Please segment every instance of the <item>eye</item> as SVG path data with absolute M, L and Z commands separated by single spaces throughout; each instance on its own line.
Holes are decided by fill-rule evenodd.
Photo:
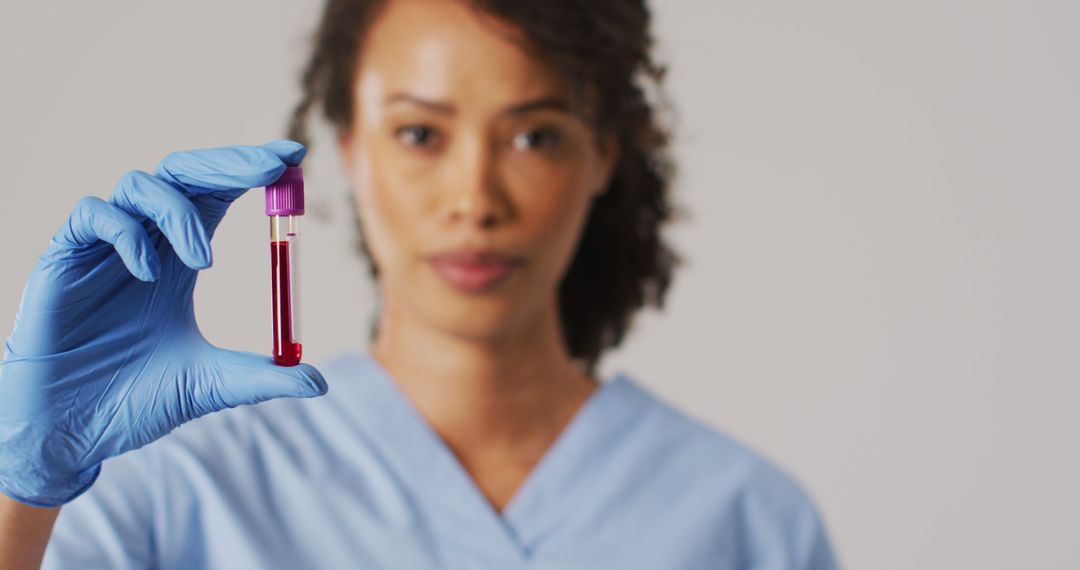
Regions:
M 542 150 L 556 147 L 561 139 L 560 134 L 556 129 L 548 127 L 543 127 L 522 132 L 516 135 L 513 139 L 512 143 L 515 149 L 523 150 L 536 149 Z
M 433 145 L 436 138 L 435 130 L 425 125 L 409 125 L 395 130 L 395 136 L 399 142 L 407 146 L 425 147 L 429 147 Z

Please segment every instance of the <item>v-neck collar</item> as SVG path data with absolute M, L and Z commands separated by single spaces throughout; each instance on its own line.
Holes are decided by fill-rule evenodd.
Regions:
M 362 402 L 357 419 L 368 428 L 384 457 L 426 509 L 438 512 L 433 522 L 440 537 L 449 541 L 461 541 L 460 546 L 500 559 L 527 562 L 536 540 L 571 502 L 580 469 L 636 410 L 634 405 L 621 405 L 617 394 L 632 391 L 631 380 L 620 374 L 599 385 L 579 408 L 519 487 L 501 514 L 490 503 L 452 451 L 402 391 L 387 370 L 372 355 L 357 352 L 363 368 L 361 375 Z

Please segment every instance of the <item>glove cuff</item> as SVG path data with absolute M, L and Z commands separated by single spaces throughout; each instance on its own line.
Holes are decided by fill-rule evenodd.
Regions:
M 75 499 L 89 489 L 100 475 L 101 463 L 80 472 L 69 487 L 49 489 L 47 493 L 23 493 L 15 490 L 5 482 L 0 479 L 0 492 L 17 501 L 31 506 L 52 508 L 61 506 Z

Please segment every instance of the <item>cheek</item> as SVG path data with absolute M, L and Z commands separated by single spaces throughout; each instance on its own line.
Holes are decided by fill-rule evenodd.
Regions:
M 416 219 L 416 205 L 409 202 L 410 194 L 402 191 L 402 182 L 394 175 L 398 171 L 380 159 L 377 153 L 371 153 L 362 158 L 358 157 L 358 179 L 356 183 L 357 203 L 369 249 L 380 267 L 390 274 L 395 273 L 414 240 L 411 230 L 416 227 L 411 221 Z
M 537 248 L 536 254 L 545 268 L 552 272 L 560 272 L 566 269 L 581 234 L 591 203 L 591 194 L 579 170 L 570 169 L 560 172 L 550 172 L 545 184 L 532 188 L 522 203 L 525 225 Z

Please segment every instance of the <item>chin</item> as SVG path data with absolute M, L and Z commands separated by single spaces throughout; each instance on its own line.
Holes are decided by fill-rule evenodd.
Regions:
M 481 293 L 466 293 L 455 289 L 436 278 L 414 283 L 424 284 L 412 291 L 410 304 L 419 317 L 440 331 L 460 338 L 481 341 L 495 341 L 516 335 L 536 319 L 543 308 L 543 300 L 531 286 L 530 279 L 521 279 L 521 274 L 494 289 Z
M 438 329 L 454 336 L 477 341 L 491 341 L 509 337 L 528 320 L 527 305 L 511 297 L 498 295 L 468 296 L 453 292 L 439 295 L 429 295 L 418 304 L 422 312 L 422 317 Z

